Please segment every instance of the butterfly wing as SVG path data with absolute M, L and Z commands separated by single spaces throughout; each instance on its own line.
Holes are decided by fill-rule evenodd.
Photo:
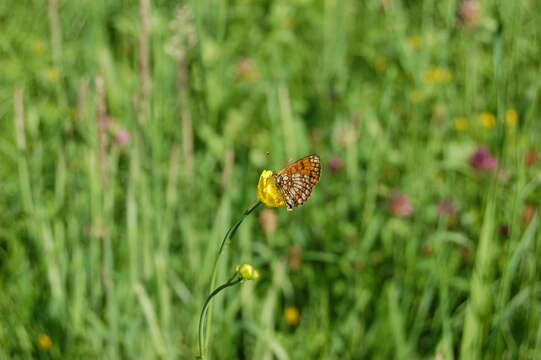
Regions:
M 300 159 L 274 175 L 276 185 L 283 197 L 286 203 L 287 209 L 291 211 L 293 207 L 301 205 L 309 199 L 313 189 L 319 180 L 321 171 L 320 159 L 317 155 L 313 154 Z

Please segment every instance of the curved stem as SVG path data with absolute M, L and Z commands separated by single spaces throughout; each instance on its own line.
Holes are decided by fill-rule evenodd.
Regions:
M 215 289 L 208 297 L 205 302 L 202 309 L 199 320 L 199 351 L 201 360 L 206 358 L 206 357 L 203 351 L 204 337 L 204 329 L 205 319 L 209 304 L 213 297 L 217 295 L 221 291 L 227 288 L 235 285 L 241 282 L 242 278 L 241 279 L 236 272 L 235 275 L 231 278 L 224 284 Z
M 206 308 L 210 300 L 215 294 L 216 290 L 221 289 L 221 287 L 213 291 L 211 290 L 214 288 L 216 281 L 216 273 L 218 262 L 227 241 L 232 239 L 232 238 L 246 217 L 256 209 L 262 203 L 258 200 L 251 204 L 243 213 L 240 219 L 234 224 L 229 228 L 220 244 L 219 250 L 218 251 L 213 265 L 211 279 L 209 289 L 210 296 L 205 303 L 204 310 L 205 314 L 201 313 L 199 328 L 199 340 L 200 354 L 201 358 L 205 358 L 205 354 L 203 352 L 203 342 L 204 335 L 203 330 L 207 321 L 206 316 L 207 309 Z M 212 310 L 208 317 L 210 318 L 212 315 Z M 221 286 L 227 285 L 230 281 Z M 205 346 L 206 349 L 206 343 Z
M 225 244 L 227 240 L 232 238 L 236 232 L 238 228 L 247 216 L 257 208 L 261 203 L 262 202 L 258 201 L 257 202 L 253 204 L 246 209 L 241 217 L 228 231 L 224 237 L 221 243 L 217 256 L 215 260 L 213 271 L 213 277 L 215 274 L 215 269 L 217 265 L 218 260 L 223 250 Z
M 216 280 L 216 271 L 219 258 L 222 253 L 227 240 L 232 239 L 237 230 L 247 216 L 257 208 L 262 202 L 258 201 L 257 202 L 248 207 L 244 212 L 240 219 L 228 230 L 221 243 L 213 265 L 211 281 L 209 288 L 209 292 L 214 288 Z

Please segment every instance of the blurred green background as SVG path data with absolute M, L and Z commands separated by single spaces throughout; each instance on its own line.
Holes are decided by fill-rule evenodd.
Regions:
M 538 1 L 289 0 L 111 1 L 24 0 L 0 2 L 0 359 L 193 359 L 197 352 L 197 320 L 208 291 L 213 259 L 225 232 L 253 200 L 260 171 L 281 169 L 290 161 L 315 152 L 323 159 L 322 177 L 308 203 L 292 211 L 260 208 L 246 219 L 221 259 L 218 271 L 218 284 L 230 277 L 236 264 L 252 263 L 262 277 L 225 291 L 214 300 L 208 352 L 213 359 L 541 359 L 541 237 L 536 213 L 540 197 L 541 172 L 537 158 L 540 149 L 541 7 Z

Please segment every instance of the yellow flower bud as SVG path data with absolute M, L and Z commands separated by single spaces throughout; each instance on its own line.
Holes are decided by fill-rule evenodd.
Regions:
M 514 109 L 508 109 L 505 113 L 505 120 L 506 124 L 510 127 L 514 127 L 517 125 L 518 119 L 518 115 L 516 110 Z
M 42 350 L 47 350 L 51 348 L 52 344 L 51 338 L 46 334 L 40 334 L 38 337 L 38 347 Z
M 287 324 L 292 325 L 296 325 L 298 324 L 300 319 L 300 315 L 299 311 L 296 307 L 292 306 L 288 307 L 284 310 L 284 318 Z
M 468 119 L 467 119 L 464 117 L 458 117 L 453 120 L 453 124 L 454 128 L 458 131 L 463 131 L 467 129 L 468 125 Z
M 241 276 L 243 280 L 257 280 L 259 277 L 259 272 L 253 268 L 253 266 L 249 264 L 245 264 L 241 265 L 236 266 L 236 272 Z
M 281 194 L 276 186 L 272 171 L 268 170 L 264 170 L 261 174 L 257 188 L 257 196 L 259 200 L 269 207 L 274 207 L 285 206 L 285 202 Z
M 489 112 L 482 112 L 479 116 L 478 118 L 481 125 L 486 128 L 493 128 L 496 124 L 496 116 L 493 114 Z
M 452 75 L 450 71 L 448 69 L 444 68 L 435 68 L 425 72 L 423 75 L 424 81 L 428 84 L 432 85 L 445 84 L 449 83 L 452 79 Z

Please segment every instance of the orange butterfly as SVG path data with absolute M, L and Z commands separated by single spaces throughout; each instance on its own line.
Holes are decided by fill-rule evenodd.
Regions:
M 301 205 L 308 200 L 315 186 L 319 181 L 321 170 L 320 159 L 317 155 L 313 154 L 298 160 L 280 171 L 276 174 L 272 175 L 274 177 L 276 186 L 284 199 L 289 212 L 296 206 Z

